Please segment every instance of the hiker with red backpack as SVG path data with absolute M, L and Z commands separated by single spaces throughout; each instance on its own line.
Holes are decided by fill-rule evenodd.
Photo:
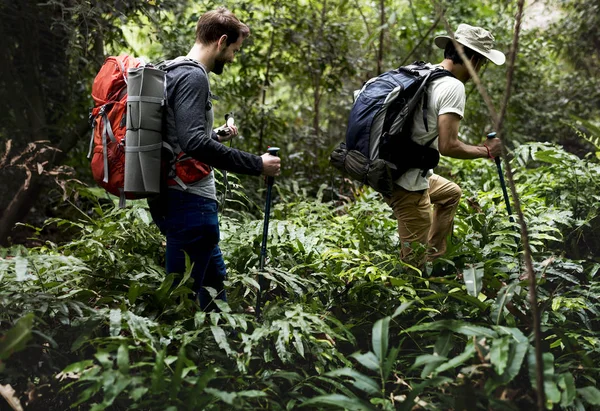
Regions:
M 178 159 L 175 172 L 171 172 L 168 181 L 168 189 L 161 190 L 161 194 L 148 200 L 153 219 L 166 237 L 166 273 L 184 273 L 187 254 L 193 267 L 194 290 L 199 298 L 200 305 L 203 310 L 212 310 L 217 308 L 205 287 L 216 290 L 218 299 L 227 300 L 224 285 L 226 270 L 219 244 L 219 228 L 215 182 L 212 167 L 238 173 L 253 175 L 277 176 L 280 172 L 280 158 L 267 153 L 259 156 L 228 147 L 221 143 L 237 135 L 237 128 L 222 126 L 218 135 L 213 129 L 213 117 L 212 102 L 214 98 L 210 91 L 209 73 L 221 74 L 225 65 L 233 61 L 243 42 L 250 34 L 249 28 L 226 8 L 220 7 L 201 16 L 197 22 L 195 43 L 186 57 L 175 58 L 174 63 L 185 61 L 193 64 L 182 64 L 166 72 L 166 119 L 164 138 L 173 149 Z
M 414 254 L 411 245 L 414 241 L 427 247 L 426 259 L 430 261 L 444 254 L 447 248 L 446 239 L 450 232 L 462 192 L 459 186 L 443 177 L 433 173 L 433 168 L 438 165 L 440 155 L 461 159 L 494 158 L 501 154 L 501 142 L 497 139 L 491 139 L 478 146 L 466 144 L 458 139 L 459 124 L 463 117 L 466 98 L 464 84 L 472 77 L 449 36 L 437 36 L 434 43 L 444 50 L 444 60 L 437 65 L 421 62 L 389 71 L 366 82 L 356 96 L 350 115 L 345 142 L 332 152 L 330 159 L 332 165 L 354 179 L 371 186 L 382 194 L 392 209 L 398 222 L 402 258 L 420 265 L 424 260 L 423 256 Z M 455 32 L 455 40 L 462 45 L 463 51 L 477 73 L 488 59 L 497 65 L 505 64 L 505 54 L 492 48 L 494 39 L 490 31 L 462 23 Z

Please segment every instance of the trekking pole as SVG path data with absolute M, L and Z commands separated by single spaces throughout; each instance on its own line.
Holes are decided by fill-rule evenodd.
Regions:
M 229 184 L 227 172 L 226 170 L 223 170 L 224 190 L 222 195 L 221 206 L 221 213 L 223 213 L 227 196 L 229 189 Z M 236 124 L 234 119 L 233 112 L 225 114 L 226 127 L 230 127 Z M 232 138 L 229 141 L 229 147 L 232 148 Z M 219 132 L 216 133 L 219 134 Z
M 266 200 L 262 242 L 260 254 L 260 262 L 259 269 L 261 273 L 263 272 L 264 268 L 267 251 L 267 245 L 268 229 L 270 214 L 272 190 L 274 183 L 274 177 L 270 176 L 267 179 L 267 195 Z M 255 311 L 257 320 L 259 317 L 260 319 L 262 299 L 262 291 L 267 288 L 268 282 L 262 274 L 259 279 L 259 283 L 260 289 L 258 290 L 257 297 L 256 307 Z M 270 155 L 278 156 L 279 147 L 269 147 L 267 151 Z
M 500 182 L 507 211 L 509 215 L 509 219 L 511 223 L 514 223 L 514 220 L 512 216 L 512 210 L 510 204 L 506 186 L 505 181 L 502 170 L 501 163 L 501 159 L 499 156 L 494 159 L 496 164 Z M 491 139 L 496 138 L 496 132 L 492 132 L 487 135 L 487 140 Z

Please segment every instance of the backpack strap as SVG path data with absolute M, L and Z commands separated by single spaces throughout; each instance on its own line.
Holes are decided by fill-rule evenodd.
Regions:
M 446 76 L 450 76 L 455 77 L 451 72 L 442 68 L 436 68 L 430 71 L 423 83 L 425 87 L 423 95 L 423 117 L 424 125 L 426 132 L 429 132 L 427 117 L 428 105 L 428 96 L 429 94 L 428 83 L 436 79 L 441 78 Z
M 171 154 L 170 167 L 172 174 L 167 178 L 172 180 L 185 191 L 187 191 L 188 187 L 175 172 L 175 163 L 190 158 L 186 155 L 179 157 L 179 155 L 183 152 L 179 146 L 180 145 L 171 146 L 170 144 L 163 140 L 163 147 Z M 197 61 L 186 57 L 181 58 L 177 58 L 173 60 L 164 61 L 157 64 L 156 67 L 164 71 L 169 71 L 182 66 L 193 66 L 201 69 L 207 77 L 208 73 L 205 67 Z M 208 103 L 212 99 L 218 99 L 218 97 L 212 94 L 209 87 L 208 96 Z M 166 78 L 165 80 L 165 96 L 166 94 Z
M 429 83 L 434 80 L 442 77 L 449 76 L 455 77 L 451 72 L 439 67 L 432 68 L 422 61 L 417 61 L 412 64 L 407 66 L 401 67 L 397 70 L 402 70 L 414 75 L 418 75 L 424 78 L 423 82 L 415 93 L 415 95 L 423 94 L 422 114 L 425 130 L 429 132 L 427 117 L 428 109 L 428 97 L 429 93 L 428 88 Z
M 182 66 L 187 66 L 185 65 L 194 66 L 200 68 L 207 74 L 207 72 L 205 68 L 202 64 L 195 60 L 186 57 L 180 58 L 182 59 L 166 60 L 161 62 L 156 65 L 157 68 L 161 70 L 168 71 L 176 68 Z

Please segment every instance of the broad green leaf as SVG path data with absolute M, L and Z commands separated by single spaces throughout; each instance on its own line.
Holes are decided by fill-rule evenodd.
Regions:
M 512 300 L 514 295 L 515 289 L 518 285 L 516 281 L 512 283 L 505 286 L 499 291 L 495 301 L 492 306 L 492 320 L 494 324 L 499 325 L 502 320 L 505 306 Z
M 61 372 L 62 374 L 73 373 L 79 374 L 81 373 L 88 368 L 93 366 L 95 361 L 91 360 L 85 360 L 79 362 L 73 363 L 64 368 Z
M 465 293 L 463 290 L 457 289 L 456 291 L 450 292 L 446 295 L 453 298 L 467 303 L 473 306 L 478 308 L 479 310 L 483 311 L 487 310 L 488 306 L 487 304 L 483 302 L 478 298 Z
M 414 367 L 424 366 L 421 372 L 421 378 L 425 378 L 429 377 L 438 366 L 446 362 L 449 359 L 446 357 L 440 356 L 433 354 L 425 354 L 417 357 L 413 366 Z
M 210 367 L 201 375 L 200 375 L 196 381 L 196 390 L 198 394 L 202 393 L 205 389 L 210 381 L 214 379 L 216 376 L 216 371 L 214 368 Z
M 462 364 L 470 359 L 474 356 L 475 352 L 475 348 L 473 344 L 468 344 L 463 352 L 459 355 L 453 358 L 447 362 L 441 365 L 434 370 L 434 373 L 437 374 L 456 367 Z
M 434 354 L 444 357 L 446 357 L 450 351 L 454 346 L 454 339 L 452 333 L 447 331 L 443 331 L 440 335 L 436 341 L 434 348 Z
M 394 318 L 400 315 L 410 307 L 414 302 L 415 301 L 410 301 L 402 304 L 398 307 L 396 309 L 391 317 L 392 318 Z
M 445 377 L 432 377 L 434 378 L 427 379 L 422 383 L 413 385 L 412 388 L 405 401 L 398 405 L 398 409 L 402 411 L 409 411 L 414 409 L 414 402 L 417 397 L 426 390 L 430 387 L 436 387 L 452 382 L 453 380 L 449 378 Z
M 150 225 L 151 221 L 151 220 L 146 210 L 142 208 L 137 208 L 139 209 L 136 209 L 138 215 L 141 219 L 147 226 Z
M 358 353 L 351 354 L 351 357 L 355 358 L 360 364 L 369 369 L 373 371 L 380 371 L 380 364 L 378 359 L 373 352 L 368 352 L 364 354 L 356 352 Z
M 542 354 L 543 368 L 543 374 L 544 384 L 543 384 L 546 400 L 546 405 L 547 409 L 552 409 L 554 405 L 560 402 L 561 396 L 560 392 L 554 380 L 555 376 L 554 371 L 554 357 L 552 353 L 546 353 L 548 352 Z M 536 362 L 535 353 L 535 349 L 530 349 L 528 360 L 529 366 L 529 375 L 532 388 L 536 390 L 537 384 Z
M 154 343 L 156 339 L 150 331 L 150 326 L 155 327 L 156 323 L 146 317 L 139 316 L 135 314 L 130 311 L 126 311 L 123 315 L 125 318 L 130 331 L 134 339 L 143 341 L 151 343 Z
M 113 367 L 113 360 L 108 352 L 102 350 L 98 350 L 94 355 L 94 356 L 102 366 L 103 368 L 108 369 L 112 369 Z
M 501 335 L 506 335 L 510 337 L 510 347 L 506 370 L 497 381 L 498 384 L 505 384 L 513 380 L 518 375 L 529 347 L 529 343 L 527 337 L 519 330 L 520 329 L 500 326 L 496 326 L 495 329 L 499 331 Z M 486 383 L 486 390 L 493 386 L 493 381 L 489 379 L 489 383 Z
M 290 337 L 290 323 L 286 321 L 277 321 L 280 328 L 277 337 L 275 344 L 276 350 L 279 357 L 283 363 L 288 363 L 291 359 L 291 355 L 287 349 L 288 342 Z
M 227 392 L 212 388 L 206 388 L 204 391 L 214 396 L 227 404 L 232 405 L 234 401 L 237 396 L 237 392 Z
M 220 311 L 224 313 L 230 313 L 231 311 L 231 309 L 229 305 L 226 301 L 220 300 L 222 299 L 216 298 L 218 299 L 214 299 L 213 301 Z
M 109 332 L 112 337 L 116 337 L 120 335 L 121 329 L 122 314 L 120 309 L 112 309 L 110 310 L 109 319 Z
M 19 319 L 12 328 L 6 332 L 0 341 L 0 359 L 5 359 L 12 355 L 12 354 L 25 348 L 26 344 L 31 338 L 31 334 L 33 326 L 34 317 L 34 313 L 29 313 Z
M 394 369 L 397 357 L 401 350 L 401 346 L 399 345 L 389 349 L 388 355 L 383 365 L 383 371 L 382 375 L 383 381 L 387 381 L 388 378 L 392 370 Z
M 415 358 L 415 363 L 414 361 L 413 367 L 418 367 L 422 365 L 431 363 L 432 362 L 437 362 L 442 363 L 447 361 L 448 359 L 447 357 L 443 357 L 435 354 L 424 354 Z
M 136 402 L 140 401 L 148 391 L 150 389 L 147 387 L 138 387 L 130 391 L 130 393 L 129 398 Z
M 359 372 L 349 368 L 341 368 L 343 369 L 334 370 L 324 374 L 328 376 L 341 377 L 348 377 L 352 379 L 352 384 L 358 389 L 368 394 L 373 395 L 377 395 L 381 394 L 379 385 L 371 378 Z
M 506 336 L 505 337 L 494 339 L 492 342 L 492 346 L 490 352 L 490 361 L 498 375 L 504 374 L 506 367 L 507 367 L 511 345 L 511 341 L 510 337 Z
M 30 280 L 35 278 L 35 276 L 31 275 L 28 270 L 29 263 L 28 259 L 21 257 L 14 257 L 15 271 L 15 280 L 19 282 Z
M 314 397 L 300 404 L 300 407 L 311 406 L 315 409 L 314 406 L 319 405 L 324 405 L 338 407 L 350 411 L 374 411 L 378 409 L 358 398 L 351 398 L 343 395 L 335 394 L 328 394 Z
M 484 271 L 483 267 L 479 266 L 470 266 L 464 270 L 463 275 L 464 281 L 468 294 L 474 297 L 478 297 L 481 291 L 483 283 L 482 284 L 483 279 Z
M 183 372 L 183 368 L 186 360 L 185 349 L 185 345 L 181 345 L 179 351 L 177 360 L 175 365 L 175 369 L 173 375 L 170 386 L 170 397 L 172 400 L 176 398 L 181 388 L 182 382 Z
M 293 344 L 296 349 L 296 350 L 300 356 L 304 358 L 305 357 L 304 344 L 303 342 L 301 333 L 296 329 L 293 330 L 293 335 L 294 339 Z
M 166 346 L 160 351 L 159 351 L 156 357 L 155 363 L 153 367 L 152 374 L 151 383 L 153 392 L 159 392 L 160 386 L 164 380 L 165 359 L 166 353 Z
M 448 330 L 468 336 L 484 337 L 491 338 L 496 338 L 498 334 L 494 331 L 488 328 L 474 325 L 464 321 L 456 320 L 441 320 L 434 322 L 416 325 L 403 331 L 407 333 L 418 331 L 429 331 Z
M 598 388 L 591 386 L 580 388 L 577 389 L 577 393 L 590 405 L 600 405 L 600 391 Z
M 243 391 L 238 391 L 237 394 L 238 397 L 257 398 L 262 397 L 266 397 L 267 393 L 257 390 L 245 390 Z
M 194 326 L 196 329 L 200 329 L 204 327 L 205 325 L 206 313 L 203 311 L 199 311 L 195 313 L 194 318 Z
M 107 406 L 111 405 L 114 401 L 127 387 L 131 382 L 131 377 L 128 375 L 124 375 L 119 373 L 115 370 L 111 370 L 109 371 L 105 371 L 103 375 L 104 379 L 103 384 L 103 388 L 105 393 L 104 397 L 103 406 Z M 106 379 L 107 374 L 112 377 L 114 374 L 114 379 Z
M 129 353 L 127 345 L 125 343 L 120 345 L 117 351 L 117 365 L 118 367 L 120 372 L 124 374 L 128 374 L 129 372 Z
M 597 263 L 593 265 L 589 272 L 588 276 L 590 280 L 594 278 L 600 270 L 600 264 Z M 600 151 L 596 153 L 596 154 L 600 154 Z M 1 277 L 0 279 L 1 281 Z
M 164 279 L 161 284 L 156 291 L 155 294 L 156 297 L 159 302 L 163 302 L 170 290 L 174 281 L 174 274 L 168 274 Z M 186 259 L 189 258 L 186 254 Z
M 379 320 L 374 324 L 372 331 L 372 340 L 373 350 L 379 361 L 382 365 L 387 355 L 388 347 L 388 335 L 389 329 L 390 317 L 386 317 Z
M 562 390 L 561 401 L 561 406 L 566 407 L 570 406 L 574 402 L 576 395 L 576 390 L 574 378 L 570 372 L 566 372 L 559 375 L 558 382 L 558 387 Z
M 227 340 L 227 338 L 225 332 L 221 327 L 212 325 L 210 328 L 215 340 L 219 347 L 225 351 L 228 355 L 232 355 L 234 354 Z

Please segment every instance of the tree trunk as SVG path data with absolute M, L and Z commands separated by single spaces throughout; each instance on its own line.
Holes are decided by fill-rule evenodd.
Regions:
M 81 69 L 93 71 L 90 61 L 102 62 L 104 53 L 101 33 L 102 19 L 88 19 L 81 30 L 90 30 L 82 34 L 86 39 L 83 44 L 72 44 L 82 39 L 73 36 L 73 31 L 79 29 L 78 23 L 65 14 L 65 8 L 49 5 L 42 6 L 34 0 L 9 2 L 0 12 L 3 22 L 0 33 L 6 40 L 0 46 L 0 68 L 4 74 L 0 78 L 0 137 L 13 140 L 12 156 L 21 154 L 28 144 L 47 140 L 43 147 L 53 146 L 59 150 L 46 150 L 40 153 L 30 152 L 23 157 L 24 163 L 3 170 L 2 177 L 13 177 L 2 188 L 3 201 L 0 205 L 0 245 L 7 245 L 16 223 L 25 219 L 49 180 L 47 175 L 38 173 L 35 164 L 47 162 L 44 166 L 44 170 L 53 170 L 64 162 L 71 149 L 83 138 L 87 140 L 88 132 L 87 113 L 74 117 L 73 113 L 82 113 L 88 104 L 78 85 L 84 76 Z M 83 46 L 85 54 L 79 59 L 69 53 L 70 48 Z M 31 174 L 30 178 L 19 172 L 13 172 L 27 166 Z

